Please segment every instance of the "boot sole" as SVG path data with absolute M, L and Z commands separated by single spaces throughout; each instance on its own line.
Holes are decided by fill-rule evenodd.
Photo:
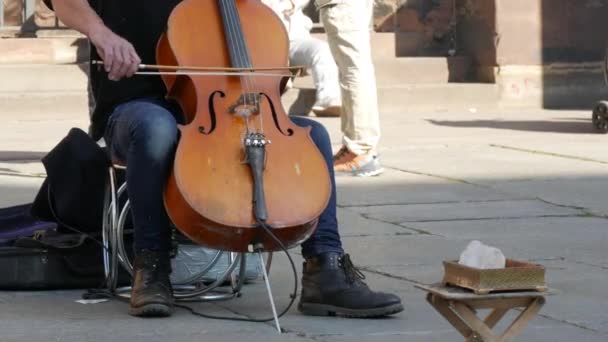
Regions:
M 173 308 L 165 304 L 161 304 L 153 303 L 154 304 L 149 304 L 138 307 L 129 307 L 128 313 L 133 316 L 140 317 L 167 317 L 171 315 L 173 311 Z
M 304 314 L 315 316 L 339 316 L 355 318 L 368 318 L 388 316 L 403 311 L 403 304 L 396 304 L 384 307 L 369 309 L 351 309 L 338 307 L 324 304 L 304 303 L 300 303 L 298 306 L 298 310 Z
M 360 170 L 352 171 L 334 171 L 336 176 L 344 176 L 365 177 L 373 177 L 378 176 L 384 172 L 384 168 L 380 168 L 380 169 L 371 170 L 367 171 L 366 170 L 358 171 Z

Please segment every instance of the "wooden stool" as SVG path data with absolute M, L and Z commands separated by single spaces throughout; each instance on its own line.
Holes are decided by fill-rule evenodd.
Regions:
M 426 299 L 450 324 L 464 336 L 466 342 L 480 341 L 487 342 L 503 342 L 512 341 L 513 338 L 521 333 L 528 323 L 539 311 L 545 301 L 545 292 L 539 292 L 533 291 L 497 293 L 478 295 L 463 289 L 439 284 L 434 284 L 429 286 L 421 285 L 414 285 L 428 293 Z M 525 308 L 504 332 L 501 336 L 495 335 L 492 329 L 511 308 Z M 491 313 L 483 320 L 477 317 L 476 309 L 492 309 Z

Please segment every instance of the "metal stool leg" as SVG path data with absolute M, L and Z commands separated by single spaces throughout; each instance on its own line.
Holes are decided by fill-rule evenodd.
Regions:
M 114 169 L 111 165 L 108 169 L 109 181 L 106 191 L 104 203 L 102 230 L 102 236 L 104 248 L 103 252 L 104 266 L 104 270 L 106 278 L 106 285 L 109 290 L 113 292 L 116 288 L 117 282 L 117 269 L 116 264 L 117 252 L 115 248 L 115 240 L 116 240 L 114 232 L 118 222 L 117 209 L 116 176 Z

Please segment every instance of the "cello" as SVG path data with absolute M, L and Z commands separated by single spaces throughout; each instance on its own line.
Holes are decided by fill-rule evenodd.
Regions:
M 184 0 L 174 8 L 169 18 L 166 31 L 157 44 L 157 62 L 161 65 L 183 66 L 238 71 L 234 73 L 160 73 L 167 88 L 167 98 L 176 101 L 184 112 L 185 123 L 179 126 L 180 136 L 172 169 L 164 191 L 164 202 L 170 219 L 183 234 L 197 243 L 210 248 L 238 252 L 255 251 L 274 251 L 301 243 L 313 233 L 321 213 L 328 204 L 331 188 L 328 166 L 310 137 L 310 127 L 298 127 L 290 120 L 281 104 L 280 91 L 284 71 L 288 64 L 288 37 L 283 24 L 274 12 L 259 0 Z

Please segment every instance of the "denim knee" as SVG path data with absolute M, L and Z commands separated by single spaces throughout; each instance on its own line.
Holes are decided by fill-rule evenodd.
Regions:
M 168 159 L 172 159 L 178 140 L 178 131 L 176 121 L 174 117 L 170 115 L 150 115 L 136 125 L 131 133 L 133 141 L 132 146 L 136 151 L 136 153 L 141 154 L 151 161 L 161 163 Z

